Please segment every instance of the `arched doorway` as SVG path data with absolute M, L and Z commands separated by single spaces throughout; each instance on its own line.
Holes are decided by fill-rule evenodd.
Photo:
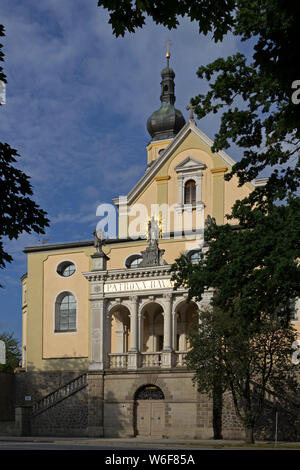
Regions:
M 165 410 L 164 395 L 161 389 L 155 385 L 151 384 L 148 384 L 141 387 L 136 391 L 134 399 L 134 421 L 135 435 L 143 437 L 162 437 L 164 433 L 165 423 Z

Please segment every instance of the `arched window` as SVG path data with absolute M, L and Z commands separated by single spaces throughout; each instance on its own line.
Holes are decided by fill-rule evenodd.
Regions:
M 196 184 L 194 180 L 189 180 L 185 183 L 184 190 L 184 203 L 187 204 L 195 204 L 196 202 Z
M 76 331 L 77 302 L 73 294 L 69 292 L 63 292 L 57 297 L 55 305 L 55 331 L 57 332 Z
M 136 391 L 135 396 L 135 400 L 164 400 L 164 395 L 161 389 L 157 386 L 153 384 L 148 384 L 141 387 Z

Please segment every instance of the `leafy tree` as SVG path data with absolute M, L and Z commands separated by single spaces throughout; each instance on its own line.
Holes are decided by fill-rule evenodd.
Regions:
M 267 393 L 273 392 L 277 402 L 284 403 L 287 395 L 296 397 L 299 390 L 295 369 L 291 362 L 292 343 L 296 338 L 297 333 L 292 325 L 283 323 L 278 319 L 266 317 L 262 319 L 260 329 L 254 333 L 244 329 L 240 322 L 238 317 L 223 312 L 217 308 L 200 311 L 200 321 L 197 327 L 190 336 L 191 348 L 186 357 L 188 367 L 195 371 L 193 380 L 197 385 L 199 392 L 207 393 L 215 398 L 216 385 L 219 392 L 230 391 L 237 417 L 244 426 L 246 443 L 254 443 L 254 429 L 265 408 Z M 219 395 L 218 402 L 219 414 L 222 408 L 222 400 Z
M 0 340 L 4 341 L 6 348 L 6 364 L 0 364 L 0 372 L 13 373 L 15 368 L 18 367 L 20 361 L 22 357 L 21 350 L 20 351 L 19 341 L 14 337 L 14 333 L 4 332 L 0 334 Z
M 258 211 L 253 211 L 252 215 L 251 228 L 238 230 L 230 225 L 218 226 L 214 223 L 208 224 L 205 231 L 206 247 L 198 264 L 192 264 L 184 254 L 176 260 L 171 269 L 175 288 L 184 287 L 188 289 L 189 299 L 201 300 L 203 294 L 209 286 L 214 293 L 211 302 L 212 311 L 201 313 L 201 323 L 197 332 L 191 339 L 191 351 L 188 355 L 188 365 L 197 371 L 195 378 L 201 391 L 212 393 L 215 411 L 214 415 L 219 421 L 222 409 L 221 391 L 227 389 L 231 391 L 237 415 L 246 428 L 249 442 L 253 439 L 253 428 L 263 411 L 264 405 L 261 395 L 256 404 L 257 390 L 252 392 L 249 385 L 254 379 L 254 371 L 259 371 L 261 385 L 265 379 L 266 369 L 260 368 L 263 362 L 256 363 L 253 355 L 257 354 L 257 361 L 263 361 L 264 353 L 263 344 L 269 338 L 275 338 L 273 343 L 269 345 L 268 354 L 272 352 L 272 366 L 278 367 L 279 374 L 283 364 L 290 364 L 290 353 L 293 337 L 290 322 L 294 312 L 294 304 L 291 300 L 299 296 L 300 276 L 296 260 L 299 255 L 299 225 L 300 221 L 299 200 L 293 200 L 289 206 L 274 206 L 267 216 Z M 272 381 L 272 389 L 276 394 L 280 393 L 286 376 L 283 374 L 282 380 Z M 246 386 L 245 373 L 249 373 L 247 389 L 240 386 L 242 382 Z M 281 363 L 276 361 L 276 343 Z M 250 393 L 248 402 L 243 394 Z M 267 379 L 273 377 L 275 368 Z M 287 354 L 285 363 L 283 353 Z M 229 370 L 232 377 L 229 382 Z M 266 381 L 264 391 L 268 386 Z
M 3 237 L 8 237 L 10 240 L 14 238 L 17 239 L 19 235 L 23 232 L 31 233 L 33 231 L 37 233 L 45 233 L 43 229 L 49 225 L 49 221 L 46 217 L 46 212 L 41 209 L 31 198 L 33 194 L 32 188 L 27 175 L 13 165 L 17 162 L 18 153 L 6 143 L 0 142 L 0 268 L 4 268 L 7 263 L 12 261 L 12 257 L 4 250 Z M 0 65 L 0 80 L 6 83 L 6 77 Z M 4 55 L 2 51 L 2 44 L 0 44 L 0 61 L 3 61 Z M 4 27 L 0 24 L 0 36 L 4 36 Z
M 279 317 L 288 321 L 293 317 L 295 306 L 293 300 L 300 295 L 300 273 L 298 264 L 299 252 L 300 200 L 295 198 L 286 206 L 274 206 L 266 217 L 259 211 L 253 211 L 251 217 L 251 226 L 246 229 L 237 229 L 229 224 L 218 226 L 213 223 L 209 224 L 205 230 L 206 248 L 198 264 L 191 264 L 186 256 L 179 257 L 172 266 L 172 278 L 175 282 L 175 287 L 185 286 L 188 290 L 190 299 L 195 298 L 199 301 L 208 285 L 215 293 L 212 299 L 212 305 L 221 309 L 225 312 L 238 317 L 240 322 L 247 328 L 258 329 L 262 317 L 266 315 Z

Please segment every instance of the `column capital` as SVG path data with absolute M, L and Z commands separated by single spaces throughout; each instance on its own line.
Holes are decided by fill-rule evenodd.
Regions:
M 164 293 L 163 295 L 163 299 L 168 300 L 168 301 L 172 300 L 173 296 L 173 294 L 169 292 L 168 293 Z

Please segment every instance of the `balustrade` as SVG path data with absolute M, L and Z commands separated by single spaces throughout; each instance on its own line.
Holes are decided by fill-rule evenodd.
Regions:
M 143 352 L 138 354 L 140 358 L 139 362 L 141 368 L 160 368 L 162 365 L 162 352 Z M 113 369 L 128 369 L 129 360 L 128 359 L 129 353 L 109 353 L 109 367 Z M 187 352 L 174 352 L 174 367 L 186 367 L 186 363 L 185 360 Z

